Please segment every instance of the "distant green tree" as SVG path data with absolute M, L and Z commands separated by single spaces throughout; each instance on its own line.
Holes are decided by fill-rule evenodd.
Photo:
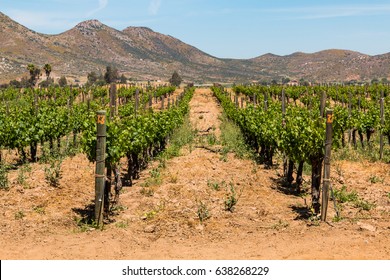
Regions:
M 105 83 L 106 83 L 104 79 L 104 75 L 101 73 L 99 73 L 97 80 L 97 82 L 101 81 Z
M 30 79 L 26 77 L 22 77 L 20 83 L 20 87 L 22 88 L 26 88 L 31 86 L 30 81 Z
M 30 75 L 29 84 L 30 87 L 34 87 L 36 84 L 41 74 L 41 70 L 38 68 L 33 64 L 28 64 L 27 69 L 28 70 Z
M 95 84 L 97 86 L 103 86 L 107 84 L 105 80 L 103 79 L 98 79 Z
M 123 73 L 120 78 L 120 83 L 122 84 L 126 84 L 127 83 L 127 79 Z
M 311 84 L 309 82 L 304 80 L 304 78 L 302 78 L 299 80 L 299 84 L 302 86 L 308 86 Z
M 49 64 L 45 64 L 43 68 L 43 69 L 45 72 L 46 76 L 46 80 L 48 81 L 51 73 L 52 71 L 52 66 Z
M 115 67 L 109 66 L 107 66 L 106 69 L 106 73 L 104 75 L 104 79 L 108 84 L 116 82 L 118 79 L 119 78 L 118 71 Z
M 87 76 L 88 82 L 86 82 L 90 85 L 91 85 L 95 84 L 98 79 L 98 74 L 97 76 L 96 72 L 90 72 L 90 74 L 89 72 Z
M 169 80 L 170 84 L 174 86 L 179 87 L 182 81 L 182 79 L 178 73 L 176 72 L 178 71 L 174 71 L 174 73 L 172 75 L 171 79 Z
M 11 80 L 9 83 L 9 85 L 10 87 L 19 88 L 21 87 L 21 82 L 16 80 Z
M 46 88 L 53 85 L 54 83 L 54 79 L 51 78 L 47 78 L 47 79 L 38 84 L 40 85 L 39 86 L 42 88 Z
M 290 78 L 286 77 L 282 78 L 282 83 L 285 84 L 286 84 L 290 82 Z
M 265 80 L 261 80 L 259 83 L 264 86 L 268 85 L 269 83 Z
M 59 79 L 58 83 L 60 87 L 64 87 L 67 86 L 67 80 L 65 76 L 63 76 Z

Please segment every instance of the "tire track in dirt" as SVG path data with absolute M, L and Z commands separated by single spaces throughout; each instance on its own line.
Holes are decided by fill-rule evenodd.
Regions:
M 163 183 L 155 189 L 153 196 L 147 197 L 132 190 L 141 188 L 142 181 L 138 182 L 130 192 L 125 194 L 121 201 L 126 205 L 133 205 L 126 212 L 128 216 L 121 217 L 135 222 L 134 228 L 143 236 L 151 240 L 155 246 L 161 246 L 157 252 L 163 252 L 170 249 L 172 240 L 183 244 L 184 240 L 193 243 L 189 248 L 177 250 L 176 254 L 190 253 L 194 255 L 193 246 L 206 242 L 207 247 L 212 243 L 233 239 L 238 246 L 233 251 L 237 250 L 241 247 L 242 233 L 253 233 L 278 224 L 282 218 L 279 213 L 284 212 L 285 204 L 275 205 L 274 200 L 282 201 L 279 197 L 283 195 L 267 187 L 273 183 L 270 178 L 275 171 L 269 170 L 263 170 L 250 160 L 237 159 L 233 154 L 228 154 L 227 159 L 222 159 L 221 154 L 194 145 L 192 151 L 187 147 L 182 151 L 182 155 L 168 161 L 166 167 L 161 174 Z M 214 134 L 218 139 L 220 135 L 220 123 L 221 108 L 209 89 L 197 89 L 190 104 L 190 114 L 189 118 L 194 128 L 199 132 L 198 137 Z M 225 202 L 231 194 L 231 185 L 235 190 L 238 202 L 233 212 L 224 210 Z M 230 252 L 211 253 L 211 258 L 225 258 Z M 199 217 L 203 211 L 210 217 L 201 223 Z M 140 177 L 146 178 L 150 170 L 145 170 Z M 219 190 L 213 189 L 210 183 L 218 184 Z M 154 217 L 140 221 L 140 216 L 150 216 Z

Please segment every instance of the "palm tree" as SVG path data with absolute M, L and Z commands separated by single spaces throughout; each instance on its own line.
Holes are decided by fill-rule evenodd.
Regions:
M 43 69 L 45 72 L 47 79 L 46 77 L 47 82 L 49 80 L 49 76 L 50 76 L 52 70 L 52 66 L 49 64 L 45 64 L 43 68 Z
M 36 68 L 34 64 L 28 64 L 27 68 L 28 72 L 29 70 L 30 76 L 33 76 Z
M 34 87 L 39 78 L 40 74 L 41 74 L 41 70 L 38 68 L 33 64 L 28 64 L 27 69 L 29 71 L 30 75 L 30 79 L 29 81 L 31 86 Z

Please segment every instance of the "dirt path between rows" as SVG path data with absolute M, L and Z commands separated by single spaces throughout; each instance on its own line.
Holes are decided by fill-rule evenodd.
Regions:
M 60 189 L 51 188 L 44 183 L 42 167 L 34 164 L 26 180 L 30 187 L 26 189 L 15 183 L 8 192 L 1 191 L 0 259 L 304 259 L 390 259 L 390 199 L 385 199 L 390 190 L 390 176 L 387 164 L 380 164 L 339 162 L 337 167 L 343 171 L 343 183 L 354 187 L 363 195 L 378 205 L 376 209 L 362 214 L 360 219 L 346 219 L 341 221 L 316 224 L 299 215 L 306 207 L 304 198 L 287 194 L 279 189 L 276 182 L 280 169 L 267 170 L 250 160 L 240 159 L 231 154 L 222 159 L 220 153 L 200 147 L 184 147 L 180 155 L 166 162 L 166 167 L 161 170 L 161 184 L 152 188 L 153 192 L 146 192 L 145 181 L 156 164 L 141 172 L 141 178 L 131 187 L 125 188 L 120 200 L 124 208 L 114 217 L 115 221 L 105 226 L 104 231 L 89 229 L 83 231 L 77 226 L 75 220 L 91 202 L 94 194 L 93 177 L 94 167 L 81 155 L 65 160 L 62 167 L 63 175 Z M 218 139 L 221 135 L 219 130 L 221 109 L 209 89 L 197 89 L 190 104 L 190 122 L 203 135 L 212 132 Z M 232 185 L 239 201 L 232 212 L 225 210 L 225 202 L 231 194 Z M 377 174 L 382 181 L 371 186 L 366 180 L 373 174 Z M 352 210 L 344 210 L 345 215 L 353 216 Z M 16 171 L 9 175 L 15 181 Z M 330 209 L 329 217 L 335 213 Z M 205 218 L 200 222 L 199 215 Z

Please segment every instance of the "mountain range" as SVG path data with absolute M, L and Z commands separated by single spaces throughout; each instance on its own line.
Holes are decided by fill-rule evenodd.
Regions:
M 4 82 L 27 75 L 26 66 L 31 63 L 41 67 L 47 63 L 52 65 L 54 77 L 64 76 L 75 79 L 86 77 L 89 72 L 103 73 L 108 65 L 113 66 L 128 77 L 141 80 L 168 80 L 174 71 L 178 71 L 185 81 L 198 83 L 213 82 L 239 82 L 280 80 L 286 77 L 291 79 L 324 82 L 331 81 L 368 80 L 376 78 L 390 78 L 390 53 L 372 56 L 348 50 L 326 50 L 310 54 L 299 52 L 284 56 L 269 54 L 262 55 L 251 59 L 224 59 L 212 56 L 171 36 L 158 33 L 146 27 L 129 27 L 121 31 L 112 28 L 96 20 L 90 20 L 79 23 L 74 28 L 56 35 L 49 35 L 38 33 L 27 28 L 0 12 L 0 82 Z

